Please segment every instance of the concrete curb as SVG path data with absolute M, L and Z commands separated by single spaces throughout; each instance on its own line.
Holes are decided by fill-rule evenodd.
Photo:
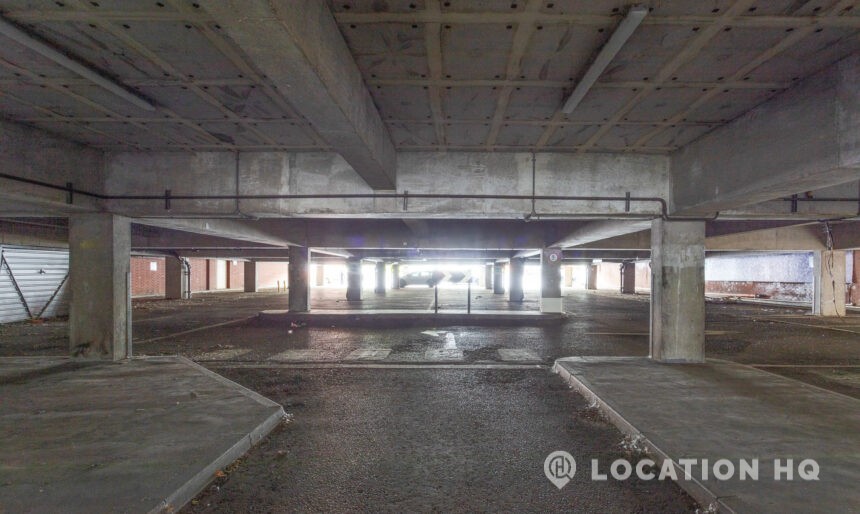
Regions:
M 343 363 L 333 362 L 329 363 L 289 362 L 272 363 L 268 362 L 241 362 L 219 361 L 208 361 L 207 364 L 220 369 L 464 369 L 468 370 L 479 369 L 508 370 L 544 370 L 549 368 L 543 364 L 469 363 L 452 364 L 448 363 L 393 363 L 389 364 L 375 363 Z
M 573 374 L 563 366 L 559 365 L 559 361 L 572 361 L 581 360 L 577 358 L 564 358 L 555 360 L 552 370 L 568 383 L 575 390 L 598 408 L 609 420 L 616 427 L 625 435 L 642 441 L 649 454 L 653 456 L 656 463 L 661 466 L 666 459 L 671 462 L 679 477 L 684 477 L 684 470 L 680 465 L 619 413 L 610 402 L 604 401 L 594 393 L 588 381 Z M 693 477 L 689 480 L 679 480 L 675 482 L 706 509 L 710 506 L 716 504 L 720 512 L 736 513 L 736 511 L 727 505 L 715 494 L 702 483 Z
M 260 322 L 270 324 L 304 323 L 310 327 L 371 327 L 378 328 L 382 326 L 391 327 L 429 327 L 452 326 L 542 326 L 560 324 L 568 318 L 562 313 L 522 313 L 503 311 L 496 313 L 489 311 L 473 311 L 470 315 L 463 312 L 443 312 L 437 313 L 421 311 L 374 311 L 358 312 L 354 311 L 332 312 L 293 312 L 280 310 L 262 311 L 258 316 Z
M 208 465 L 199 471 L 175 491 L 158 503 L 149 513 L 174 512 L 179 510 L 189 502 L 207 486 L 215 477 L 215 473 L 238 459 L 268 434 L 280 423 L 287 418 L 282 406 L 226 378 L 203 367 L 184 357 L 177 356 L 173 357 L 144 357 L 135 359 L 158 361 L 167 361 L 180 362 L 213 379 L 235 390 L 241 394 L 267 407 L 278 407 L 273 413 L 252 431 L 242 436 L 237 442 Z

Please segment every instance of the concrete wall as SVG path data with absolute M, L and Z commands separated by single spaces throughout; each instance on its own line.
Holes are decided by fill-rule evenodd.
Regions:
M 811 253 L 795 253 L 711 254 L 707 256 L 705 265 L 706 293 L 751 296 L 790 301 L 812 301 L 813 270 L 810 265 Z M 616 291 L 620 290 L 620 277 L 619 264 L 615 262 L 604 262 L 597 264 L 598 269 L 596 286 L 598 290 Z M 636 290 L 642 292 L 650 291 L 651 272 L 648 262 L 638 262 L 636 266 Z M 846 264 L 846 283 L 851 284 L 854 271 L 854 255 L 849 251 Z M 860 304 L 860 283 L 849 288 L 849 302 L 854 301 Z
M 50 218 L 47 223 L 31 222 L 25 222 L 9 220 L 0 220 L 0 245 L 33 246 L 39 246 L 59 248 L 68 247 L 68 230 L 64 227 L 56 227 L 50 226 Z
M 339 155 L 330 153 L 244 152 L 238 155 L 225 152 L 175 153 L 149 153 L 123 152 L 109 155 L 106 188 L 111 194 L 163 194 L 166 188 L 173 194 L 236 194 L 237 168 L 238 163 L 239 193 L 290 194 L 373 193 L 371 189 Z M 532 159 L 530 153 L 404 152 L 398 155 L 397 188 L 398 192 L 441 194 L 531 195 L 532 191 Z M 668 157 L 653 155 L 579 154 L 537 154 L 536 191 L 538 195 L 600 195 L 623 196 L 628 190 L 637 196 L 669 197 Z M 403 202 L 398 200 L 346 199 L 329 200 L 308 199 L 304 200 L 244 200 L 238 204 L 232 200 L 198 201 L 173 201 L 171 213 L 241 213 L 265 216 L 292 214 L 337 215 L 403 215 Z M 407 211 L 414 214 L 485 217 L 490 212 L 499 217 L 519 217 L 531 210 L 530 200 L 455 200 L 409 199 Z M 538 202 L 539 212 L 594 212 L 619 213 L 624 211 L 624 202 Z M 163 201 L 113 201 L 108 204 L 118 212 L 142 214 L 164 214 Z M 659 212 L 656 204 L 633 203 L 633 212 Z
M 811 253 L 803 253 L 779 253 L 733 254 L 726 255 L 714 254 L 708 256 L 705 269 L 706 281 L 706 292 L 736 295 L 748 295 L 790 301 L 812 301 L 813 270 L 810 264 Z
M 99 193 L 103 192 L 104 186 L 105 168 L 103 152 L 51 135 L 44 131 L 0 120 L 0 147 L 3 157 L 0 161 L 0 171 L 11 175 L 63 185 L 70 181 L 77 188 Z M 65 211 L 70 207 L 66 205 L 66 192 L 0 179 L 0 198 L 6 197 L 28 203 L 38 210 L 56 208 Z M 101 202 L 77 195 L 73 209 L 93 210 L 100 207 Z

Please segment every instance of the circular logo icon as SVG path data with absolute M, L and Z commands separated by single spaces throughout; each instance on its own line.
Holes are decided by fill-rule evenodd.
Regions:
M 575 475 L 576 469 L 576 463 L 574 458 L 568 452 L 562 451 L 555 451 L 547 456 L 544 463 L 544 472 L 547 477 L 558 489 L 562 489 L 570 480 Z
M 550 253 L 548 257 L 551 262 L 555 262 L 557 261 L 559 257 L 557 253 Z

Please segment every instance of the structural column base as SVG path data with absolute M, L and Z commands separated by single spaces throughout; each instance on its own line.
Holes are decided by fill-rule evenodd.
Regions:
M 541 298 L 540 303 L 540 308 L 541 312 L 548 313 L 559 313 L 563 312 L 563 302 L 562 298 Z

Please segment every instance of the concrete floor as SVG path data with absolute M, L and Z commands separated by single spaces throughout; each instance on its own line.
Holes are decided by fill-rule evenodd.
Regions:
M 860 505 L 860 491 L 856 487 L 860 474 L 860 401 L 747 366 L 715 360 L 699 365 L 671 366 L 640 358 L 569 358 L 558 360 L 554 369 L 583 394 L 599 402 L 603 411 L 620 428 L 632 436 L 642 435 L 653 454 L 678 462 L 681 458 L 707 459 L 707 475 L 702 474 L 700 464 L 693 468 L 692 479 L 679 482 L 704 505 L 716 502 L 726 511 L 769 513 L 802 512 L 854 512 Z M 740 459 L 759 459 L 759 480 L 741 480 L 739 471 L 727 480 L 717 480 L 712 465 L 720 459 L 728 459 L 739 470 Z M 793 480 L 774 480 L 774 459 L 794 459 Z M 821 474 L 818 480 L 802 480 L 797 467 L 805 459 L 815 459 Z M 604 463 L 604 473 L 610 464 Z
M 619 444 L 624 435 L 599 417 L 548 368 L 556 358 L 571 356 L 646 356 L 648 352 L 648 297 L 601 292 L 565 291 L 566 323 L 551 327 L 295 328 L 268 326 L 246 318 L 264 309 L 284 308 L 285 293 L 222 293 L 196 296 L 193 300 L 135 302 L 136 355 L 185 355 L 282 404 L 296 420 L 263 441 L 228 476 L 217 480 L 189 509 L 216 512 L 244 510 L 272 511 L 361 508 L 439 510 L 529 510 L 521 500 L 529 488 L 532 510 L 556 510 L 571 500 L 568 487 L 557 496 L 541 472 L 542 458 L 530 447 L 550 440 L 554 448 L 610 459 L 623 453 Z M 707 356 L 749 364 L 860 399 L 860 316 L 832 319 L 810 318 L 803 309 L 745 304 L 707 304 Z M 680 489 L 651 489 L 650 482 L 596 485 L 586 484 L 573 500 L 580 510 L 608 512 L 693 510 L 694 506 Z M 63 321 L 0 326 L 0 355 L 63 355 L 68 351 Z M 335 309 L 349 306 L 339 290 L 313 290 L 315 306 Z M 378 297 L 367 291 L 360 307 L 377 308 L 395 305 L 399 292 Z M 493 472 L 501 487 L 482 482 L 474 462 L 489 462 L 502 470 Z M 401 294 L 417 306 L 430 290 L 406 289 Z M 402 459 L 416 472 L 394 464 L 406 452 L 419 457 Z M 525 434 L 521 440 L 498 438 L 505 432 Z M 487 301 L 503 308 L 507 300 L 495 297 Z M 458 464 L 454 457 L 460 451 L 470 464 Z M 433 480 L 420 475 L 425 460 Z M 405 482 L 430 480 L 418 489 Z M 298 486 L 309 492 L 307 498 L 296 495 Z M 427 461 L 431 451 L 447 456 Z M 498 464 L 497 449 L 508 457 Z M 340 495 L 337 490 L 353 491 L 353 496 Z M 349 457 L 351 447 L 364 452 Z
M 311 289 L 311 310 L 321 309 L 326 310 L 380 310 L 401 309 L 428 311 L 432 311 L 435 302 L 434 289 L 424 286 L 411 286 L 404 288 L 387 290 L 384 295 L 375 293 L 371 290 L 363 290 L 361 302 L 353 302 L 345 300 L 345 289 L 329 287 Z M 525 290 L 522 302 L 508 302 L 509 294 L 495 294 L 490 290 L 475 286 L 469 290 L 465 285 L 448 285 L 438 288 L 438 303 L 440 311 L 452 310 L 465 311 L 467 307 L 467 297 L 471 298 L 472 308 L 476 310 L 539 311 L 539 292 L 534 290 Z
M 0 465 L 0 512 L 64 512 L 71 513 L 172 511 L 189 501 L 221 468 L 227 466 L 280 423 L 285 416 L 281 406 L 182 358 L 136 359 L 122 363 L 85 361 L 62 358 L 1 358 L 0 363 L 2 398 L 0 405 L 0 431 L 3 435 L 3 456 Z
M 584 457 L 622 458 L 621 433 L 595 415 L 586 402 L 545 369 L 384 369 L 222 369 L 225 375 L 284 404 L 295 420 L 251 451 L 237 471 L 212 486 L 189 507 L 188 512 L 565 512 L 623 513 L 628 512 L 693 512 L 696 504 L 673 484 L 638 481 L 626 483 L 595 483 L 580 473 L 560 492 L 543 475 L 543 461 L 549 453 L 560 448 Z

